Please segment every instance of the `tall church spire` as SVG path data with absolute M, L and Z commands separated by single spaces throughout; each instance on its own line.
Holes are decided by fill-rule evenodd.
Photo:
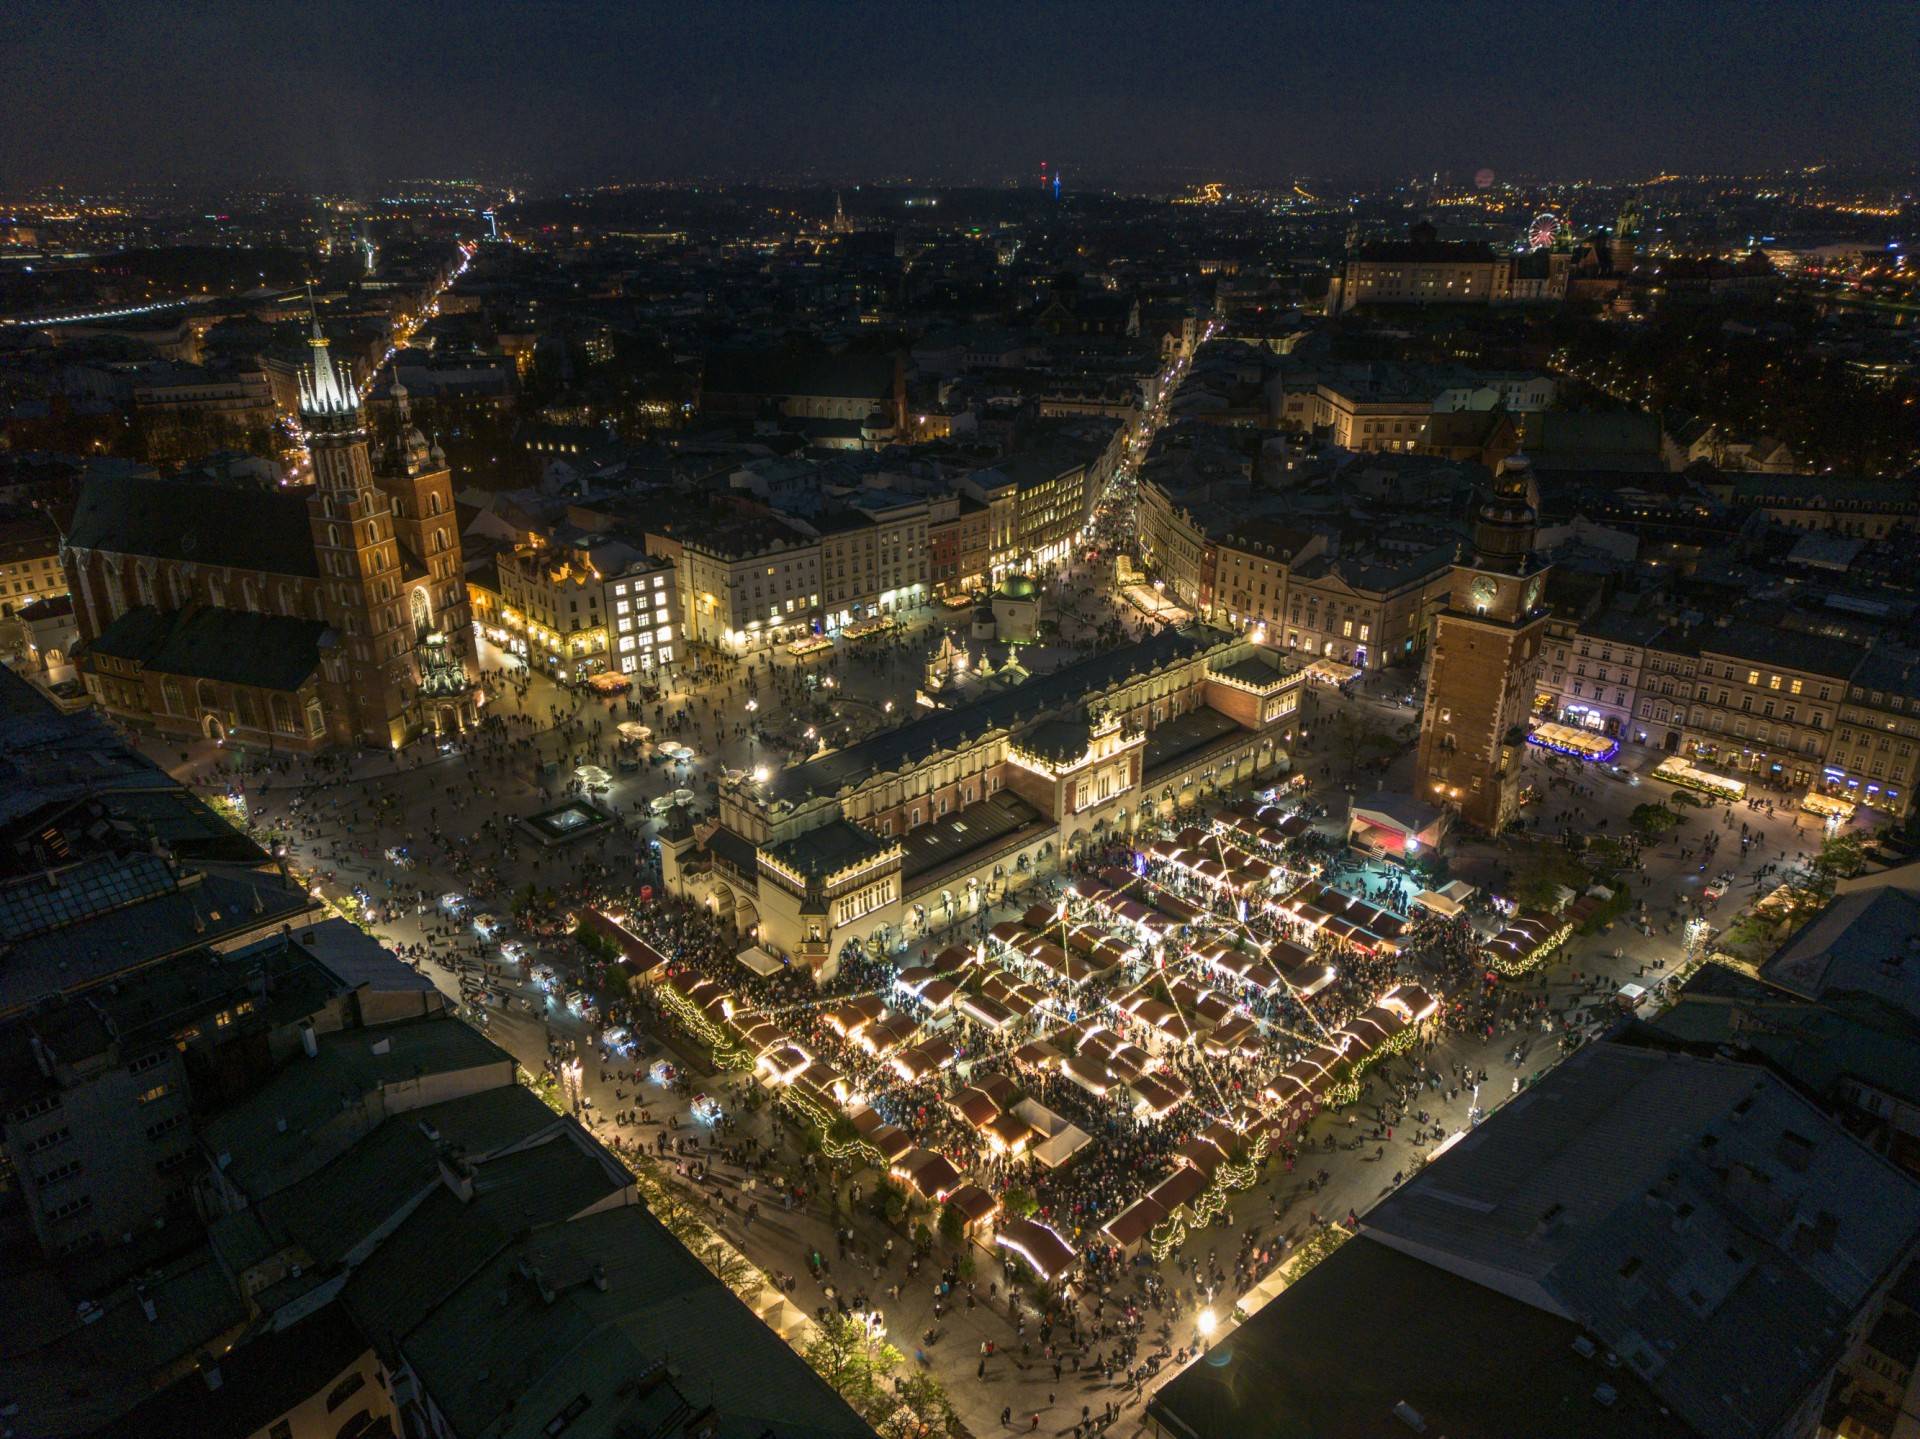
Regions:
M 359 399 L 350 380 L 331 360 L 328 342 L 320 325 L 310 286 L 308 292 L 310 312 L 312 361 L 310 367 L 301 374 L 299 382 L 300 409 L 305 419 L 337 422 L 343 418 L 358 417 Z

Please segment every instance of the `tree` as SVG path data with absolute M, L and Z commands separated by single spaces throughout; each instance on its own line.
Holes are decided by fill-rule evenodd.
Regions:
M 904 1357 L 889 1345 L 875 1340 L 864 1323 L 847 1314 L 829 1313 L 819 1325 L 816 1336 L 808 1345 L 802 1357 L 864 1417 L 891 1414 L 897 1403 L 883 1380 Z
M 1514 897 L 1523 907 L 1535 909 L 1552 909 L 1558 904 L 1562 889 L 1577 891 L 1587 882 L 1588 874 L 1577 861 L 1558 845 L 1537 844 L 1529 847 L 1514 876 Z
M 1004 1195 L 1002 1203 L 1003 1209 L 1010 1215 L 1017 1218 L 1026 1218 L 1037 1212 L 1038 1202 L 1032 1191 L 1023 1186 L 1012 1186 Z
M 872 1213 L 890 1223 L 897 1222 L 906 1211 L 907 1197 L 901 1184 L 890 1177 L 883 1177 L 877 1182 L 871 1197 Z
M 1363 764 L 1390 756 L 1395 747 L 1393 740 L 1364 717 L 1349 709 L 1342 709 L 1333 715 L 1329 737 L 1334 753 L 1339 757 L 1343 777 L 1350 782 Z
M 959 1249 L 965 1238 L 965 1218 L 951 1202 L 943 1206 L 938 1223 L 939 1237 L 950 1247 Z
M 1836 834 L 1824 841 L 1813 862 L 1815 873 L 1829 885 L 1839 878 L 1849 877 L 1858 873 L 1864 863 L 1864 847 L 1860 837 L 1852 834 Z
M 1649 842 L 1656 841 L 1681 823 L 1681 818 L 1664 804 L 1656 802 L 1637 805 L 1628 817 L 1628 825 L 1638 837 Z
M 914 1370 L 896 1380 L 891 1410 L 875 1422 L 876 1431 L 885 1439 L 956 1439 L 966 1431 L 943 1385 L 925 1370 Z

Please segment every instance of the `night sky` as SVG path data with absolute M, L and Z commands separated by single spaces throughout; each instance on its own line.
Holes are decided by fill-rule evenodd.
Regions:
M 995 178 L 1029 173 L 1043 157 L 1089 181 L 1283 177 L 1294 173 L 1370 178 L 1434 171 L 1633 178 L 1663 170 L 1741 172 L 1826 161 L 1883 168 L 1920 158 L 1920 4 L 1692 0 L 1325 3 L 917 4 L 564 4 L 533 0 L 309 0 L 8 1 L 0 6 L 0 183 L 272 177 L 303 184 L 363 184 L 401 175 L 525 177 L 543 185 L 617 178 Z

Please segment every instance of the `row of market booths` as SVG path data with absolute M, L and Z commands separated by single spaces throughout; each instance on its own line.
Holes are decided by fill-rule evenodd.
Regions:
M 1335 966 L 1306 947 L 1284 938 L 1260 942 L 1247 937 L 1237 946 L 1215 936 L 1193 946 L 1191 952 L 1195 958 L 1230 981 L 1244 985 L 1266 998 L 1285 993 L 1308 999 L 1325 988 L 1335 979 Z
M 959 1216 L 963 1230 L 972 1238 L 1025 1260 L 1045 1283 L 1067 1274 L 1078 1261 L 1077 1251 L 1051 1227 L 1037 1221 L 1005 1214 L 997 1197 L 983 1185 L 967 1178 L 947 1157 L 914 1144 L 909 1136 L 869 1107 L 859 1106 L 848 1115 L 862 1142 L 882 1154 L 888 1175 L 929 1204 L 947 1206 Z M 1003 1074 L 962 1090 L 951 1102 L 956 1110 L 979 1118 L 978 1128 L 1000 1137 L 1002 1143 L 1028 1144 L 1034 1128 L 1019 1113 L 1023 1105 L 1011 1092 L 1011 1082 Z M 1066 1140 L 1074 1150 L 1090 1141 L 1084 1133 L 1074 1128 Z M 1032 1152 L 1041 1158 L 1054 1138 L 1043 1138 Z
M 1509 977 L 1526 973 L 1537 966 L 1560 947 L 1572 933 L 1572 919 L 1538 910 L 1526 910 L 1516 913 L 1499 932 L 1483 946 L 1483 955 L 1489 967 Z
M 1228 1191 L 1252 1184 L 1257 1160 L 1302 1127 L 1321 1107 L 1350 1099 L 1354 1078 L 1374 1060 L 1407 1047 L 1438 1009 L 1437 1001 L 1419 985 L 1402 984 L 1384 993 L 1373 1007 L 1329 1036 L 1327 1041 L 1283 1071 L 1262 1091 L 1263 1108 L 1242 1101 L 1230 1116 L 1216 1119 L 1178 1148 L 1173 1169 L 1100 1229 L 1101 1236 L 1129 1258 L 1150 1247 L 1157 1259 L 1183 1239 L 1189 1229 L 1205 1225 L 1225 1210 Z
M 999 1201 L 945 1156 L 926 1148 L 867 1104 L 832 1063 L 767 1016 L 756 1016 L 712 978 L 689 972 L 666 977 L 658 987 L 663 1003 L 698 1038 L 715 1047 L 716 1059 L 751 1067 L 759 1079 L 822 1131 L 830 1153 L 852 1152 L 877 1165 L 929 1205 L 952 1205 L 968 1232 L 1022 1258 L 1048 1283 L 1066 1273 L 1078 1258 L 1070 1245 L 1044 1223 L 1001 1215 Z M 935 1079 L 955 1062 L 959 1050 L 953 1042 L 926 1031 L 927 1022 L 973 998 L 961 989 L 960 975 L 985 958 L 972 947 L 954 944 L 928 964 L 901 971 L 895 986 L 924 1012 L 918 1016 L 890 1006 L 877 995 L 855 996 L 835 1004 L 821 1016 L 824 1024 L 850 1046 L 885 1062 L 898 1079 L 913 1084 Z M 950 1103 L 995 1154 L 1030 1155 L 1043 1164 L 1061 1165 L 1092 1141 L 1085 1132 L 1018 1091 L 1002 1074 L 963 1088 Z M 594 914 L 594 929 L 623 946 L 645 946 L 616 919 Z M 649 948 L 633 950 L 650 978 L 661 979 L 665 959 Z M 856 1133 L 851 1146 L 832 1139 L 833 1122 L 844 1113 Z M 987 993 L 996 982 L 1018 983 L 998 973 L 987 976 Z
M 1068 887 L 1072 895 L 1094 909 L 1110 917 L 1135 943 L 1153 950 L 1203 917 L 1206 911 L 1180 897 L 1143 883 L 1143 877 L 1112 866 L 1100 870 L 1096 876 L 1077 878 Z
M 1018 920 L 1003 921 L 993 926 L 988 935 L 1014 962 L 1031 965 L 1071 991 L 1141 957 L 1141 946 L 1085 922 L 1068 922 L 1064 906 L 1057 909 L 1035 904 Z
M 1268 903 L 1265 912 L 1307 948 L 1322 938 L 1372 954 L 1396 954 L 1409 923 L 1405 918 L 1354 895 L 1318 881 L 1308 881 L 1284 899 Z
M 1251 1184 L 1255 1161 L 1306 1124 L 1320 1108 L 1349 1099 L 1353 1078 L 1374 1060 L 1407 1047 L 1437 1009 L 1437 1001 L 1419 986 L 1401 985 L 1385 993 L 1373 1007 L 1329 1036 L 1326 1041 L 1281 1072 L 1261 1091 L 1265 1109 L 1242 1102 L 1229 1119 L 1217 1119 L 1177 1149 L 1174 1169 L 1102 1227 L 1102 1234 L 1128 1258 L 1151 1246 L 1158 1259 L 1190 1229 L 1208 1223 L 1225 1209 L 1227 1191 Z
M 1290 878 L 1288 870 L 1278 861 L 1259 856 L 1230 843 L 1218 831 L 1207 831 L 1191 826 L 1170 838 L 1152 841 L 1144 851 L 1149 861 L 1165 864 L 1189 880 L 1212 891 L 1237 899 L 1270 892 Z
M 1239 842 L 1254 845 L 1257 850 L 1268 852 L 1268 857 L 1284 860 L 1291 846 L 1311 831 L 1311 822 L 1303 815 L 1249 798 L 1216 812 L 1213 818 L 1213 828 Z
M 1401 984 L 1383 994 L 1372 1007 L 1328 1035 L 1309 1052 L 1280 1071 L 1262 1092 L 1275 1114 L 1285 1117 L 1290 1131 L 1306 1121 L 1324 1103 L 1345 1103 L 1360 1074 L 1375 1061 L 1409 1046 L 1422 1024 L 1437 1012 L 1438 1002 L 1427 990 L 1415 984 Z

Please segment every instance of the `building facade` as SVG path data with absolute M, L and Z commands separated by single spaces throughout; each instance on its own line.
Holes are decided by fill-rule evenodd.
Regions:
M 1699 632 L 1695 689 L 1683 731 L 1683 748 L 1691 757 L 1767 785 L 1804 790 L 1813 786 L 1823 773 L 1848 679 L 1865 655 L 1855 646 L 1798 632 L 1737 622 Z
M 668 890 L 705 904 L 759 945 L 827 974 L 849 947 L 886 949 L 965 921 L 1089 844 L 1197 803 L 1203 794 L 1285 768 L 1304 681 L 1303 671 L 1280 654 L 1217 629 L 1165 630 L 1130 649 L 1099 654 L 964 707 L 932 714 L 756 782 L 721 791 L 719 821 L 697 838 L 689 824 L 670 818 L 661 846 Z
M 60 543 L 57 528 L 39 515 L 0 521 L 0 618 L 9 618 L 36 601 L 64 595 L 68 592 L 67 580 L 59 558 Z
M 557 678 L 568 680 L 603 671 L 644 675 L 673 662 L 681 647 L 683 619 L 673 563 L 620 541 L 594 536 L 564 545 L 524 545 L 499 555 L 499 625 L 507 634 L 507 646 Z
M 688 641 L 736 654 L 794 640 L 819 631 L 822 614 L 821 540 L 779 521 L 750 519 L 671 534 L 648 531 L 646 541 L 649 553 L 672 561 L 683 610 L 684 635 Z
M 1523 458 L 1517 455 L 1502 464 L 1492 495 L 1478 513 L 1473 561 L 1454 566 L 1448 603 L 1437 619 L 1416 763 L 1419 797 L 1446 806 L 1487 833 L 1498 833 L 1516 816 L 1520 797 L 1520 761 L 1544 649 L 1548 612 L 1543 601 L 1546 570 L 1531 558 L 1536 516 L 1529 498 L 1529 470 Z
M 301 401 L 315 479 L 305 494 L 102 474 L 84 485 L 62 551 L 81 638 L 77 663 L 97 704 L 134 723 L 167 732 L 305 751 L 350 743 L 396 748 L 414 735 L 460 729 L 476 720 L 480 694 L 471 679 L 472 638 L 450 474 L 443 455 L 408 425 L 375 457 L 357 393 L 333 363 L 316 325 Z

